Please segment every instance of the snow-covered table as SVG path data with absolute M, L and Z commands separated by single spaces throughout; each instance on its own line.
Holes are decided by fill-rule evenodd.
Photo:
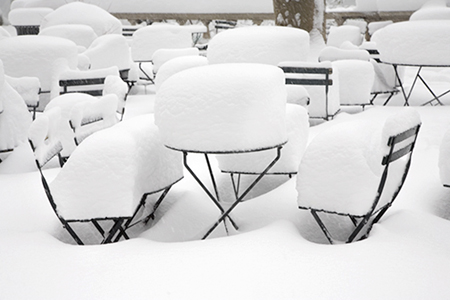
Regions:
M 408 106 L 412 92 L 416 86 L 417 80 L 421 81 L 433 97 L 431 100 L 424 102 L 424 105 L 431 104 L 442 105 L 440 98 L 450 92 L 450 90 L 440 94 L 435 92 L 428 81 L 421 75 L 423 68 L 446 68 L 450 67 L 450 38 L 448 34 L 450 30 L 450 21 L 446 20 L 421 20 L 419 21 L 412 21 L 395 23 L 387 26 L 379 30 L 373 35 L 372 39 L 376 44 L 380 53 L 380 58 L 382 62 L 393 66 L 398 81 L 405 101 L 404 105 Z M 411 87 L 407 93 L 404 84 L 398 71 L 398 67 L 413 67 L 417 68 L 417 72 L 414 78 Z
M 216 64 L 187 69 L 173 75 L 162 83 L 156 95 L 155 110 L 155 121 L 161 132 L 166 147 L 183 153 L 184 166 L 208 196 L 220 210 L 221 215 L 203 237 L 204 239 L 221 223 L 228 218 L 236 229 L 239 229 L 230 216 L 231 212 L 269 171 L 280 158 L 283 145 L 287 142 L 286 117 L 286 93 L 284 72 L 279 68 L 271 65 L 238 63 L 240 64 Z M 261 171 L 256 178 L 240 195 L 236 192 L 236 196 L 230 207 L 226 209 L 220 198 L 216 180 L 210 160 L 210 155 L 229 155 L 258 152 L 260 151 L 274 151 L 273 157 Z M 206 160 L 207 172 L 211 180 L 212 190 L 208 188 L 198 169 L 194 171 L 188 160 L 189 154 L 202 154 Z

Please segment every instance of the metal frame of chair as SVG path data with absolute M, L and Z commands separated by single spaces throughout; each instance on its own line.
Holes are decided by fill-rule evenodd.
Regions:
M 281 65 L 279 66 L 286 75 L 286 84 L 306 85 L 313 86 L 325 86 L 325 102 L 326 116 L 322 119 L 329 120 L 334 118 L 339 112 L 339 110 L 334 114 L 329 114 L 328 109 L 328 97 L 329 87 L 333 84 L 333 80 L 329 77 L 333 72 L 332 68 L 318 67 L 297 67 Z M 290 77 L 295 74 L 318 75 L 323 75 L 325 78 L 302 78 Z
M 329 230 L 319 214 L 321 213 L 344 216 L 349 218 L 354 225 L 354 229 L 349 236 L 345 243 L 350 243 L 356 240 L 361 240 L 367 238 L 372 228 L 373 224 L 377 223 L 390 207 L 400 191 L 406 179 L 411 163 L 411 159 L 419 130 L 421 125 L 419 124 L 399 134 L 389 137 L 387 144 L 389 148 L 389 153 L 383 157 L 381 163 L 384 168 L 377 191 L 370 209 L 365 215 L 357 215 L 347 214 L 324 210 L 319 208 L 315 208 L 299 206 L 300 209 L 309 210 L 330 244 L 334 244 L 336 242 L 331 235 Z M 406 155 L 408 155 L 401 180 L 397 189 L 390 200 L 384 206 L 377 207 L 387 181 L 389 168 L 391 163 L 401 158 Z M 396 146 L 407 139 L 412 140 L 400 149 L 396 149 Z

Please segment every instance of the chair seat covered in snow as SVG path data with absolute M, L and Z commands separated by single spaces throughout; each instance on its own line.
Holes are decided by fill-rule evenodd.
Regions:
M 279 160 L 282 146 L 286 143 L 288 137 L 286 127 L 286 94 L 284 74 L 281 69 L 269 65 L 240 63 L 238 64 L 217 64 L 187 69 L 173 75 L 163 82 L 156 95 L 155 110 L 155 121 L 161 131 L 165 145 L 170 148 L 183 152 L 185 166 L 220 210 L 222 214 L 218 221 L 212 226 L 204 236 L 205 239 L 225 218 L 231 219 L 229 215 L 236 205 L 242 201 L 248 192 L 275 164 Z M 239 196 L 227 211 L 221 205 L 215 179 L 210 165 L 209 154 L 230 155 L 259 151 L 267 151 L 271 157 L 251 186 Z M 204 154 L 214 188 L 213 192 L 209 191 L 203 182 L 189 164 L 187 158 L 190 153 Z
M 128 239 L 127 230 L 139 222 L 147 221 L 154 216 L 155 211 L 165 197 L 171 187 L 183 177 L 181 154 L 166 148 L 162 143 L 158 128 L 154 125 L 152 115 L 143 115 L 91 135 L 78 147 L 53 181 L 49 184 L 44 175 L 43 166 L 62 149 L 61 143 L 52 139 L 55 133 L 49 131 L 51 119 L 46 115 L 58 111 L 57 107 L 45 113 L 34 121 L 30 129 L 29 139 L 35 154 L 37 164 L 48 199 L 51 205 L 64 227 L 79 245 L 85 244 L 83 237 L 85 227 L 79 227 L 76 233 L 74 223 L 92 223 L 102 236 L 101 243 L 117 242 L 122 238 Z M 153 209 L 146 217 L 142 210 L 149 195 L 162 193 L 153 205 Z M 43 139 L 47 135 L 50 139 Z
M 373 224 L 377 222 L 391 205 L 400 191 L 406 178 L 411 162 L 411 157 L 421 122 L 418 113 L 412 109 L 405 108 L 400 112 L 388 117 L 384 124 L 362 120 L 339 123 L 322 132 L 313 139 L 306 150 L 299 168 L 297 180 L 298 202 L 299 208 L 309 210 L 330 243 L 336 242 L 331 233 L 335 230 L 339 231 L 340 226 L 336 224 L 336 228 L 330 228 L 323 219 L 328 214 L 348 217 L 354 226 L 350 233 L 345 234 L 346 243 L 367 237 Z
M 277 65 L 284 71 L 286 79 L 285 78 L 286 85 L 299 85 L 305 87 L 308 93 L 310 100 L 308 107 L 309 116 L 313 119 L 319 119 L 330 120 L 338 113 L 340 108 L 339 93 L 338 74 L 333 68 L 330 62 L 322 62 L 316 63 L 292 61 L 283 61 Z M 288 92 L 291 92 L 288 88 Z

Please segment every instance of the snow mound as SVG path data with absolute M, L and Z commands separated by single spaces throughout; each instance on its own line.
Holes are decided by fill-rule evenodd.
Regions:
M 350 25 L 343 25 L 338 27 L 334 26 L 330 27 L 330 29 L 327 40 L 327 45 L 329 46 L 340 47 L 342 43 L 348 41 L 357 46 L 361 44 L 363 40 L 363 37 L 358 26 Z
M 44 7 L 39 7 L 35 8 L 20 8 L 11 10 L 7 17 L 12 25 L 21 26 L 35 25 L 39 26 L 45 16 L 53 11 L 53 9 Z
M 369 61 L 370 60 L 370 56 L 368 52 L 368 51 L 360 49 L 351 49 L 353 50 L 342 49 L 337 47 L 331 46 L 327 46 L 320 51 L 319 56 L 319 61 L 332 61 L 350 59 L 357 59 L 365 61 Z
M 446 4 L 446 0 L 433 0 L 427 2 L 418 10 L 413 13 L 410 17 L 410 21 L 425 20 L 450 20 L 450 8 Z
M 297 179 L 298 205 L 304 208 L 313 208 L 345 214 L 362 215 L 370 210 L 376 195 L 382 171 L 381 161 L 383 156 L 389 153 L 387 143 L 389 136 L 400 133 L 420 123 L 420 117 L 414 109 L 406 108 L 400 112 L 389 117 L 384 124 L 380 121 L 355 120 L 339 123 L 322 132 L 313 139 L 306 150 L 300 165 Z M 391 165 L 388 179 L 379 203 L 380 206 L 390 200 L 397 187 L 403 172 L 401 172 L 405 159 L 400 159 Z
M 161 66 L 155 79 L 155 88 L 157 92 L 162 84 L 168 78 L 174 74 L 187 69 L 195 67 L 204 66 L 208 64 L 207 58 L 202 56 L 183 56 L 181 57 L 174 58 L 165 63 Z
M 58 211 L 66 219 L 83 219 L 99 217 L 108 217 L 131 216 L 144 193 L 154 192 L 162 189 L 172 184 L 182 178 L 182 164 L 181 153 L 168 149 L 162 144 L 158 128 L 154 125 L 151 116 L 143 115 L 96 133 L 87 138 L 74 152 L 50 186 Z
M 153 70 L 156 74 L 157 73 L 160 67 L 166 62 L 174 58 L 182 56 L 198 56 L 199 52 L 198 48 L 194 47 L 189 47 L 191 48 L 177 49 L 159 49 L 155 51 L 152 57 L 153 66 Z
M 450 37 L 448 33 L 450 30 L 450 21 L 442 20 L 422 20 L 424 21 L 404 22 L 395 23 L 379 30 L 373 35 L 372 40 L 376 43 L 383 62 L 402 64 L 423 65 L 450 65 Z
M 56 71 L 59 67 L 62 59 L 67 63 L 69 68 L 74 69 L 77 65 L 77 46 L 72 41 L 58 37 L 46 36 L 35 36 L 25 35 L 23 36 L 17 36 L 6 39 L 0 40 L 0 58 L 3 62 L 6 75 L 14 77 L 22 77 L 26 76 L 39 78 L 42 91 L 50 91 Z
M 120 21 L 105 10 L 98 6 L 81 2 L 73 2 L 61 6 L 52 12 L 45 16 L 41 23 L 41 30 L 52 26 L 64 24 L 83 24 L 92 27 L 97 36 L 100 36 L 106 34 L 122 34 L 122 25 Z
M 76 45 L 88 48 L 91 44 L 97 37 L 97 36 L 91 26 L 80 24 L 63 24 L 61 25 L 57 25 L 45 28 L 39 32 L 39 35 L 54 36 L 68 39 L 74 42 Z
M 153 24 L 153 25 L 140 28 L 134 32 L 131 44 L 131 54 L 134 61 L 151 61 L 156 50 L 161 49 L 180 49 L 192 47 L 192 39 L 190 30 L 183 26 L 180 26 L 168 24 Z
M 188 69 L 171 76 L 161 86 L 156 96 L 155 109 L 155 121 L 160 128 L 166 145 L 173 148 L 192 151 L 225 152 L 247 151 L 271 147 L 284 143 L 287 139 L 285 120 L 286 91 L 284 81 L 284 75 L 281 69 L 273 66 L 258 64 L 219 64 Z
M 339 96 L 341 105 L 353 105 L 370 104 L 370 95 L 374 82 L 375 73 L 374 72 L 374 68 L 371 62 L 355 59 L 347 59 L 343 60 L 337 60 L 332 63 L 333 69 L 338 71 L 339 75 Z
M 278 174 L 297 173 L 298 168 L 308 140 L 309 126 L 309 119 L 307 111 L 304 107 L 293 104 L 286 104 L 286 125 L 288 136 L 288 141 L 283 147 L 281 153 L 281 157 L 273 167 L 269 171 L 269 173 Z M 226 172 L 241 173 L 261 173 L 276 156 L 276 150 L 251 153 L 231 154 L 216 156 L 221 170 Z
M 18 78 L 7 76 L 5 76 L 7 81 L 20 95 L 28 106 L 37 106 L 39 99 L 40 83 L 38 77 L 22 77 Z
M 125 37 L 121 35 L 114 34 L 110 34 L 101 36 L 94 40 L 90 46 L 83 54 L 89 57 L 91 65 L 90 68 L 95 69 L 107 68 L 113 66 L 117 66 L 119 70 L 123 70 L 130 69 L 131 62 L 130 53 L 130 49 L 127 41 Z
M 297 28 L 273 26 L 252 26 L 238 28 L 221 32 L 213 37 L 209 43 L 207 55 L 208 59 L 211 64 L 222 63 L 259 63 L 275 65 L 282 61 L 305 61 L 309 53 L 309 34 L 305 31 Z

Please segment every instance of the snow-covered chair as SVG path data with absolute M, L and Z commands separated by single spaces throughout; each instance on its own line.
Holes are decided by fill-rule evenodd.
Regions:
M 161 66 L 168 61 L 174 58 L 185 56 L 198 56 L 199 54 L 199 49 L 194 47 L 189 47 L 191 48 L 175 49 L 164 49 L 166 48 L 159 49 L 155 51 L 152 57 L 153 67 L 153 72 L 156 76 L 156 74 Z
M 110 94 L 115 94 L 119 100 L 117 104 L 117 112 L 120 116 L 120 120 L 122 121 L 125 110 L 125 104 L 129 90 L 129 86 L 120 78 L 117 67 L 105 68 L 85 71 L 73 70 L 67 70 L 61 73 L 58 81 L 60 89 L 58 94 L 62 95 L 68 93 L 85 93 L 94 96 L 104 96 Z
M 40 31 L 38 35 L 52 36 L 64 38 L 68 39 L 74 42 L 78 46 L 82 49 L 86 50 L 92 43 L 97 37 L 96 33 L 94 31 L 90 26 L 82 24 L 62 24 L 60 25 L 56 25 L 48 27 Z
M 119 122 L 116 111 L 118 99 L 116 95 L 111 94 L 98 98 L 92 96 L 84 93 L 69 93 L 54 98 L 47 106 L 44 113 L 57 107 L 59 110 L 59 117 L 56 112 L 47 117 L 51 119 L 51 124 L 56 124 L 55 135 L 62 145 L 60 165 L 64 164 L 81 141 L 89 135 L 99 130 L 110 127 Z M 57 121 L 52 120 L 57 118 Z
M 155 122 L 160 128 L 166 147 L 183 152 L 184 162 L 186 168 L 222 213 L 220 218 L 206 233 L 203 238 L 207 237 L 222 221 L 231 220 L 235 228 L 238 228 L 229 215 L 232 210 L 241 202 L 252 188 L 274 167 L 281 156 L 281 149 L 287 141 L 286 118 L 286 94 L 284 74 L 281 69 L 271 65 L 239 63 L 241 64 L 218 64 L 186 69 L 171 76 L 163 83 L 156 94 L 155 111 Z M 221 155 L 236 155 L 260 151 L 270 153 L 271 158 L 245 191 L 238 195 L 231 206 L 226 210 L 221 204 L 214 174 L 211 167 L 209 156 L 214 154 Z M 206 160 L 214 191 L 210 191 L 188 162 L 188 156 L 201 153 Z
M 154 53 L 159 49 L 183 49 L 192 47 L 191 31 L 184 27 L 170 24 L 153 24 L 151 25 L 140 28 L 134 32 L 131 44 L 131 52 L 132 60 L 138 64 L 140 72 L 140 79 L 147 82 L 154 83 L 152 58 Z
M 11 86 L 3 71 L 3 65 L 0 59 L 0 162 L 8 157 L 20 143 L 26 141 L 27 131 L 32 119 L 23 99 L 19 93 Z
M 347 243 L 367 237 L 374 223 L 378 221 L 392 204 L 403 186 L 411 163 L 411 158 L 421 122 L 419 114 L 413 108 L 405 108 L 399 113 L 389 116 L 384 123 L 364 120 L 342 122 L 333 126 L 316 136 L 309 145 L 304 155 L 299 168 L 297 179 L 298 203 L 299 208 L 309 210 L 330 244 L 338 241 L 332 237 L 343 236 Z M 331 214 L 343 219 L 341 223 L 335 224 L 325 222 Z M 348 233 L 343 222 L 348 220 L 351 228 Z
M 32 119 L 34 120 L 36 116 L 36 111 L 39 104 L 40 83 L 39 78 L 35 77 L 22 77 L 18 78 L 7 76 L 5 76 L 6 79 L 11 86 L 21 95 L 27 106 L 29 110 L 32 114 Z
M 340 26 L 332 26 L 327 37 L 327 43 L 326 41 L 327 46 L 341 47 L 342 43 L 346 42 L 350 42 L 356 46 L 359 46 L 363 41 L 363 36 L 359 27 L 354 25 L 344 25 Z
M 343 49 L 332 46 L 328 46 L 321 50 L 318 57 L 319 61 L 329 61 L 332 63 L 333 69 L 337 70 L 339 75 L 339 80 L 340 106 L 361 106 L 364 111 L 365 106 L 371 104 L 371 94 L 375 77 L 373 65 L 370 62 L 370 57 L 368 52 L 364 50 L 351 47 L 357 47 L 352 45 L 349 49 Z
M 332 119 L 340 111 L 339 86 L 338 74 L 332 67 L 331 62 L 321 62 L 317 63 L 290 61 L 280 62 L 278 66 L 285 72 L 287 86 L 288 85 L 300 85 L 306 88 L 310 98 L 308 109 L 309 115 L 311 119 L 328 120 Z
M 54 156 L 60 153 L 62 146 L 50 125 L 53 118 L 47 118 L 55 112 L 58 116 L 58 107 L 46 112 L 35 120 L 30 128 L 29 138 L 47 197 L 54 211 L 65 228 L 77 244 L 98 243 L 98 235 L 92 238 L 87 234 L 94 227 L 100 235 L 100 243 L 118 242 L 121 238 L 129 239 L 128 229 L 140 222 L 146 222 L 153 218 L 156 210 L 173 185 L 183 178 L 181 154 L 168 149 L 162 144 L 158 128 L 154 124 L 151 116 L 145 115 L 123 122 L 118 125 L 92 135 L 79 146 L 52 182 L 48 182 L 43 171 L 45 164 Z M 141 217 L 137 218 L 145 204 L 152 203 L 153 209 L 148 213 L 143 212 Z M 160 193 L 159 198 L 149 197 Z M 88 222 L 94 226 L 87 226 Z
M 13 9 L 9 12 L 8 17 L 9 21 L 15 28 L 18 35 L 37 35 L 40 30 L 40 25 L 42 21 L 45 16 L 53 11 L 53 9 L 46 7 L 29 7 L 25 8 L 19 8 Z
M 281 157 L 277 162 L 266 174 L 269 175 L 286 175 L 290 178 L 296 174 L 302 157 L 307 145 L 309 129 L 309 119 L 307 111 L 303 106 L 288 103 L 286 106 L 286 128 L 288 135 L 288 140 L 281 152 Z M 216 156 L 220 170 L 224 173 L 230 174 L 231 179 L 235 193 L 238 194 L 242 175 L 258 175 L 262 173 L 267 165 L 273 160 L 273 154 L 266 151 L 260 152 L 225 155 L 220 155 Z

